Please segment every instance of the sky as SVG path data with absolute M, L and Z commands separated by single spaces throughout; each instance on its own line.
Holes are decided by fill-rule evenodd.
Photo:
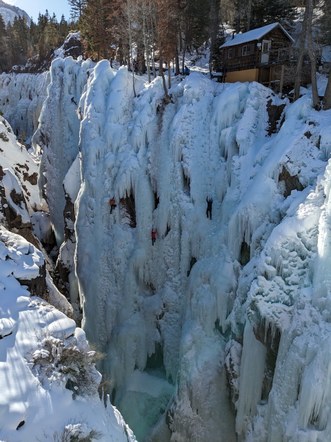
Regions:
M 33 20 L 36 21 L 38 17 L 39 12 L 44 13 L 47 8 L 51 16 L 54 11 L 58 19 L 60 19 L 62 14 L 68 19 L 70 15 L 70 8 L 67 0 L 3 0 L 7 3 L 18 7 L 26 11 L 29 16 L 32 16 Z

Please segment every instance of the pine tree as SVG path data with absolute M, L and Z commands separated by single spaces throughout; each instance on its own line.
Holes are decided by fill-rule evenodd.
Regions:
M 285 20 L 291 20 L 295 18 L 296 14 L 294 3 L 289 0 L 252 0 L 250 14 L 250 19 L 249 28 L 256 28 L 263 25 L 275 22 L 282 22 Z M 245 25 L 242 30 L 247 30 L 247 8 L 244 8 L 245 12 L 245 16 L 244 21 Z
M 15 17 L 13 23 L 7 26 L 7 34 L 8 38 L 7 41 L 9 56 L 9 66 L 17 65 L 21 65 L 26 63 L 28 56 L 29 28 L 24 18 L 22 17 Z
M 8 51 L 7 32 L 5 24 L 1 14 L 0 15 L 0 48 L 1 46 L 0 55 L 0 72 L 5 71 L 8 67 Z
M 71 14 L 71 18 L 75 21 L 79 21 L 82 16 L 83 12 L 86 7 L 87 3 L 87 0 L 68 0 L 68 1 L 70 8 Z
M 319 21 L 322 44 L 329 45 L 331 44 L 331 0 L 324 0 L 321 4 L 321 8 L 323 13 L 321 16 Z
M 209 65 L 210 73 L 214 68 L 217 72 L 219 69 L 219 63 L 218 58 L 220 42 L 219 29 L 219 25 L 221 21 L 220 16 L 221 11 L 220 10 L 220 2 L 217 0 L 210 0 L 209 20 L 210 26 L 210 37 L 211 45 Z
M 86 50 L 86 54 L 96 60 L 100 60 L 102 58 L 108 58 L 110 51 L 110 45 L 111 47 L 109 36 L 110 29 L 109 22 L 109 18 L 111 6 L 109 0 L 87 0 L 86 6 L 83 11 L 81 18 L 81 23 L 80 27 L 84 39 Z

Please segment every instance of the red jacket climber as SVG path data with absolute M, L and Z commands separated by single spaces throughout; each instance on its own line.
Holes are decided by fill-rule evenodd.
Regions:
M 152 246 L 153 245 L 154 245 L 155 242 L 157 238 L 157 230 L 153 228 L 151 231 Z
M 114 198 L 112 198 L 109 200 L 110 210 L 110 215 L 112 212 L 117 206 L 116 202 Z

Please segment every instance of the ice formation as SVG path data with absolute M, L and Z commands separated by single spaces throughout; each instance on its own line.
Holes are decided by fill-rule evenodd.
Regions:
M 0 124 L 0 294 L 0 440 L 14 442 L 68 440 L 93 440 L 120 442 L 136 441 L 133 434 L 124 422 L 120 413 L 107 402 L 107 408 L 97 394 L 101 376 L 94 366 L 95 354 L 88 345 L 85 334 L 68 315 L 72 315 L 72 306 L 56 288 L 49 274 L 50 264 L 41 244 L 45 239 L 45 228 L 41 210 L 46 208 L 45 202 L 40 199 L 37 184 L 37 165 L 34 157 L 28 153 L 24 146 L 18 143 L 9 124 L 1 116 Z
M 132 88 L 132 76 L 125 68 L 114 71 L 106 60 L 94 66 L 69 59 L 53 62 L 48 97 L 45 103 L 35 141 L 43 151 L 41 183 L 50 206 L 51 218 L 73 290 L 70 295 L 76 300 L 79 292 L 83 309 L 83 326 L 88 337 L 106 356 L 100 363 L 106 388 L 140 441 L 149 440 L 160 442 L 248 440 L 253 441 L 323 441 L 331 439 L 330 414 L 330 277 L 328 273 L 330 258 L 330 150 L 331 146 L 330 111 L 314 111 L 308 93 L 293 104 L 276 96 L 268 89 L 256 83 L 218 84 L 199 74 L 174 78 L 170 101 L 164 98 L 161 77 L 146 85 L 143 78 L 136 79 L 136 97 Z M 71 212 L 64 222 L 62 212 Z
M 42 107 L 47 95 L 47 87 L 49 83 L 49 72 L 45 72 L 40 74 L 8 74 L 2 73 L 0 76 L 0 110 L 2 114 L 10 123 L 16 136 L 23 142 L 27 144 L 31 144 L 31 138 L 38 126 L 38 120 Z

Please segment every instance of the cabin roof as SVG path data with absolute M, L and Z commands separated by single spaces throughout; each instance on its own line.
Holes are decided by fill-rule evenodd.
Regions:
M 262 27 L 251 30 L 247 32 L 238 34 L 231 38 L 220 47 L 221 48 L 229 47 L 238 45 L 254 41 L 259 40 L 275 28 L 279 27 L 289 39 L 292 42 L 294 42 L 293 38 L 290 35 L 280 24 L 281 23 L 276 22 Z

